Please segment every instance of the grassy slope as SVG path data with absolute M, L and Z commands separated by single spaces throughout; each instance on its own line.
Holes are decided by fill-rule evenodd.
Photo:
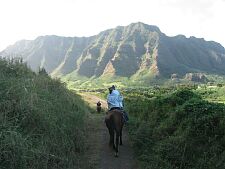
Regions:
M 225 168 L 225 117 L 225 104 L 212 103 L 202 100 L 200 96 L 189 90 L 168 91 L 158 92 L 153 90 L 152 92 L 148 92 L 140 95 L 131 92 L 126 102 L 127 104 L 127 109 L 131 116 L 130 125 L 130 132 L 137 157 L 141 163 L 143 168 L 150 169 L 164 169 L 166 168 L 173 169 L 177 168 L 182 169 L 198 169 L 202 168 L 207 169 L 220 169 Z
M 70 92 L 57 80 L 53 80 L 50 78 L 43 72 L 37 75 L 28 69 L 27 66 L 17 61 L 10 61 L 0 60 L 0 169 L 7 169 L 14 168 L 23 169 L 30 168 L 34 169 L 38 168 L 42 169 L 47 168 L 78 168 L 80 156 L 84 150 L 84 116 L 87 109 L 80 97 Z

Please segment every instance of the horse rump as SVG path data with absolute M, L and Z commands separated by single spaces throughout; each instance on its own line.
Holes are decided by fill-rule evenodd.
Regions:
M 109 111 L 105 118 L 105 122 L 109 132 L 110 137 L 109 144 L 109 145 L 113 147 L 115 151 L 115 157 L 118 157 L 118 145 L 120 140 L 120 145 L 122 145 L 122 131 L 124 122 L 123 121 L 123 116 L 121 111 L 119 110 L 112 110 L 110 111 Z M 116 143 L 114 137 L 114 136 L 116 133 Z

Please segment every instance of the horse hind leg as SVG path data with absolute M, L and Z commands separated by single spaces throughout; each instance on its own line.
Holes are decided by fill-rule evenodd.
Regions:
M 120 135 L 120 145 L 123 145 L 122 140 L 122 130 L 121 128 Z
M 116 150 L 116 147 L 114 141 L 114 131 L 112 131 L 112 141 L 113 149 Z
M 115 149 L 114 140 L 114 131 L 111 129 L 109 129 L 110 138 L 109 145 L 111 147 L 114 149 Z
M 115 153 L 115 157 L 118 157 L 118 149 L 119 139 L 120 133 L 118 132 L 116 132 L 116 142 Z
M 114 147 L 114 132 L 111 126 L 110 125 L 109 121 L 106 120 L 105 122 L 108 129 L 109 134 L 110 138 L 109 141 L 109 145 L 110 147 Z

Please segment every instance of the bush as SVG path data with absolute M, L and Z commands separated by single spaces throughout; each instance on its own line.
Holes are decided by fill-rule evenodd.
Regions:
M 83 141 L 84 143 L 84 116 L 86 108 L 79 96 L 72 93 L 66 89 L 64 85 L 57 80 L 53 80 L 49 77 L 41 74 L 35 74 L 24 64 L 15 60 L 8 61 L 6 60 L 0 60 L 0 111 L 0 167 L 2 169 L 16 168 L 20 169 L 33 168 L 71 168 L 78 165 L 79 157 L 83 150 L 84 146 Z
M 135 117 L 135 120 L 131 121 L 130 128 L 130 133 L 135 151 L 135 152 L 143 167 L 144 168 L 149 168 L 154 169 L 163 168 L 177 169 L 175 168 L 190 169 L 197 169 L 201 168 L 208 169 L 221 169 L 225 167 L 224 153 L 225 153 L 225 104 L 212 103 L 202 100 L 201 97 L 192 91 L 184 89 L 182 89 L 170 94 L 166 94 L 151 100 L 141 100 L 134 102 L 130 99 L 128 109 L 131 115 Z

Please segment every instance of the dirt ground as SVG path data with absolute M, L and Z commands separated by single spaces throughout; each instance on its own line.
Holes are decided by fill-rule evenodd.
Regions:
M 88 120 L 87 137 L 87 150 L 85 160 L 86 158 L 86 167 L 84 168 L 93 169 L 138 169 L 137 165 L 129 139 L 127 131 L 126 126 L 124 127 L 123 132 L 123 145 L 119 147 L 119 156 L 118 158 L 114 157 L 114 151 L 108 146 L 109 140 L 109 134 L 104 122 L 105 111 L 101 111 L 103 112 L 99 114 L 95 113 L 93 114 L 89 114 Z M 96 104 L 99 99 L 102 103 L 104 109 L 106 109 L 107 105 L 106 101 L 101 99 L 96 96 L 94 96 L 87 94 L 89 95 L 82 95 L 83 99 L 89 103 L 91 105 L 96 105 Z

